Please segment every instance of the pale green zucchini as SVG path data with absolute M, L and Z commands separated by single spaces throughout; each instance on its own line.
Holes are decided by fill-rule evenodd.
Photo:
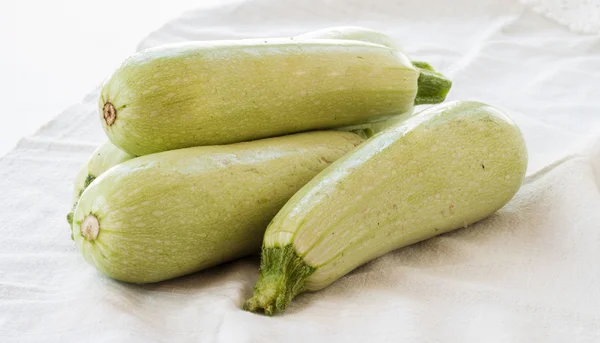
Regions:
M 363 27 L 353 26 L 341 26 L 337 27 L 331 27 L 313 31 L 294 37 L 294 39 L 327 39 L 350 40 L 362 41 L 382 45 L 404 53 L 403 49 L 399 43 L 389 36 L 381 32 Z M 368 123 L 338 128 L 341 130 L 356 132 L 367 137 L 367 138 L 380 131 L 391 123 L 402 121 L 410 117 L 413 112 L 413 107 L 406 112 L 401 114 L 394 114 L 393 116 L 385 118 L 378 118 Z M 443 77 L 442 82 L 449 82 L 448 90 L 450 88 L 451 82 Z M 438 102 L 442 102 L 445 98 L 446 94 L 439 94 L 442 98 Z M 412 62 L 414 67 L 416 62 Z
M 298 293 L 322 289 L 357 267 L 392 250 L 471 224 L 488 216 L 508 202 L 518 190 L 525 174 L 527 163 L 527 152 L 521 132 L 507 116 L 491 106 L 474 102 L 453 102 L 430 108 L 405 121 L 385 129 L 323 171 L 291 198 L 269 225 L 264 238 L 259 279 L 254 290 L 254 296 L 245 303 L 245 309 L 252 311 L 263 311 L 269 315 L 284 309 Z
M 77 201 L 85 189 L 93 180 L 112 167 L 118 164 L 133 158 L 134 156 L 128 154 L 115 146 L 108 140 L 97 147 L 87 161 L 80 169 L 74 181 L 73 204 L 72 208 L 74 211 Z M 67 221 L 72 224 L 73 211 L 67 214 Z
M 387 35 L 378 31 L 366 28 L 353 26 L 341 26 L 339 27 L 332 27 L 314 31 L 294 37 L 296 39 L 329 39 L 352 40 L 362 41 L 382 45 L 404 53 L 403 49 L 394 39 Z M 395 123 L 398 123 L 411 117 L 413 113 L 413 108 L 403 113 L 399 113 L 389 118 L 378 118 L 366 124 L 353 125 L 341 129 L 349 131 L 359 130 L 363 133 L 370 135 L 380 132 L 384 128 Z M 435 71 L 433 67 L 426 62 L 412 61 L 412 63 L 420 72 L 420 78 L 424 78 L 422 84 L 434 84 L 433 88 L 447 89 L 449 90 L 451 86 L 451 81 L 445 78 L 442 74 Z M 439 103 L 445 101 L 446 93 L 436 93 L 424 86 L 419 88 L 417 96 L 419 103 Z
M 197 42 L 188 42 L 152 48 L 133 55 L 120 66 L 103 87 L 99 100 L 99 106 L 102 125 L 108 136 L 114 144 L 133 155 L 139 155 L 192 146 L 224 144 L 317 129 L 333 128 L 363 123 L 409 111 L 415 104 L 441 102 L 450 88 L 450 81 L 435 75 L 420 72 L 402 53 L 384 46 L 365 42 L 344 40 L 280 38 L 282 39 Z
M 72 228 L 74 240 L 87 261 L 108 276 L 125 282 L 144 283 L 161 281 L 190 273 L 259 251 L 266 226 L 272 218 L 291 196 L 320 171 L 364 140 L 351 132 L 329 131 L 317 131 L 229 145 L 195 147 L 164 152 L 136 158 L 113 167 L 91 183 L 83 193 L 75 209 Z
M 400 52 L 405 53 L 401 46 L 391 37 L 378 31 L 358 26 L 336 26 L 306 33 L 295 37 L 295 39 L 330 39 L 353 40 L 382 45 Z M 446 99 L 446 95 L 452 86 L 452 82 L 436 71 L 429 63 L 420 61 L 412 61 L 413 66 L 419 70 L 419 89 L 415 100 L 415 104 L 436 104 L 442 102 Z M 446 92 L 439 92 L 440 89 L 446 89 Z M 402 112 L 403 116 L 411 111 Z

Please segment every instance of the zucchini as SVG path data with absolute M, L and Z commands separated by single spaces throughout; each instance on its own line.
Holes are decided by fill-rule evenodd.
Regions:
M 74 187 L 72 211 L 67 214 L 67 220 L 71 226 L 72 223 L 73 211 L 79 198 L 85 189 L 93 180 L 112 167 L 118 164 L 133 158 L 134 156 L 128 154 L 116 147 L 108 140 L 96 148 L 88 160 L 80 169 L 74 181 Z
M 263 235 L 269 221 L 293 194 L 324 168 L 362 142 L 362 138 L 350 132 L 330 131 L 316 131 L 229 145 L 195 147 L 164 152 L 140 157 L 122 163 L 108 170 L 90 184 L 79 200 L 74 213 L 72 231 L 75 242 L 87 261 L 103 273 L 117 280 L 135 283 L 157 282 L 187 274 L 250 254 L 259 252 Z
M 323 171 L 291 198 L 270 223 L 264 237 L 259 279 L 254 288 L 254 296 L 245 303 L 244 308 L 251 311 L 262 311 L 269 315 L 285 309 L 294 296 L 302 292 L 320 290 L 359 266 L 388 252 L 470 224 L 485 218 L 506 204 L 519 189 L 525 174 L 527 163 L 527 152 L 521 132 L 511 119 L 497 109 L 481 103 L 464 101 L 448 103 L 430 108 L 405 121 L 385 129 Z
M 338 27 L 331 27 L 313 31 L 294 37 L 294 39 L 327 39 L 350 40 L 362 41 L 370 43 L 382 45 L 404 53 L 402 47 L 394 39 L 387 35 L 378 31 L 366 28 L 355 26 L 340 26 Z M 379 118 L 368 123 L 339 128 L 341 130 L 356 132 L 359 134 L 365 134 L 368 138 L 393 122 L 398 122 L 406 119 L 412 115 L 413 111 L 412 107 L 409 111 L 386 118 Z M 437 102 L 442 102 L 445 98 L 445 94 L 440 94 L 443 98 Z M 449 84 L 450 88 L 451 82 L 444 78 Z M 412 62 L 414 67 L 416 62 Z
M 402 47 L 391 37 L 378 31 L 362 27 L 348 26 L 342 26 L 327 28 L 306 33 L 295 37 L 295 39 L 327 39 L 354 40 L 367 42 L 382 45 L 404 53 Z M 429 63 L 418 61 L 412 61 L 413 66 L 419 70 L 419 78 L 423 79 L 418 83 L 424 85 L 418 88 L 416 104 L 436 103 L 440 103 L 444 101 L 447 93 L 439 92 L 436 89 L 450 89 L 452 82 L 435 70 Z M 362 132 L 373 134 L 392 124 L 405 120 L 414 114 L 412 108 L 408 111 L 389 118 L 379 118 L 366 124 L 354 125 L 350 127 L 342 128 L 343 130 L 364 129 Z M 434 85 L 430 89 L 426 85 Z
M 332 128 L 358 124 L 408 111 L 416 104 L 441 102 L 451 86 L 449 81 L 433 74 L 421 74 L 402 53 L 384 46 L 365 42 L 345 40 L 279 38 L 266 40 L 188 42 L 161 46 L 142 51 L 127 59 L 102 88 L 98 106 L 102 125 L 109 138 L 114 144 L 130 154 L 139 156 L 157 152 L 194 146 L 225 144 L 310 130 Z

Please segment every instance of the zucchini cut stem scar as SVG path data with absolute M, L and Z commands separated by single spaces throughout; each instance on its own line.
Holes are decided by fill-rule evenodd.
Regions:
M 115 122 L 117 115 L 117 111 L 113 104 L 108 101 L 104 103 L 103 110 L 103 117 L 107 125 L 110 126 Z
M 80 226 L 81 233 L 83 237 L 89 241 L 94 241 L 98 237 L 100 230 L 100 224 L 97 218 L 92 213 L 83 220 Z

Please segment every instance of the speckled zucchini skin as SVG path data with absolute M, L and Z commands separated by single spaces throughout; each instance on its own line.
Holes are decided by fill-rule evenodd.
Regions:
M 309 32 L 295 37 L 295 39 L 330 39 L 353 40 L 362 41 L 382 45 L 404 53 L 404 50 L 400 44 L 391 37 L 381 32 L 367 28 L 355 26 L 341 26 L 337 27 L 331 27 Z M 425 94 L 421 100 L 418 93 L 430 93 L 427 89 L 420 88 L 417 94 L 416 101 L 422 103 L 439 103 L 445 101 L 446 94 L 451 87 L 451 81 L 445 78 L 426 62 L 412 61 L 412 64 L 420 71 L 420 78 L 427 77 L 431 78 L 427 82 L 423 82 L 424 85 L 432 83 L 435 84 L 435 79 L 445 84 L 446 92 L 439 93 L 434 91 L 434 96 Z M 379 132 L 384 128 L 407 119 L 414 114 L 412 107 L 408 112 L 400 113 L 388 118 L 377 118 L 368 123 L 339 128 L 348 131 L 363 129 L 361 132 L 369 136 Z
M 118 68 L 103 87 L 98 103 L 102 126 L 113 143 L 128 153 L 139 156 L 157 152 L 194 146 L 225 144 L 310 130 L 331 128 L 363 123 L 379 118 L 409 111 L 415 103 L 420 73 L 401 52 L 378 44 L 347 40 L 281 38 L 282 39 L 188 42 L 152 48 L 133 55 Z
M 464 101 L 434 106 L 405 121 L 391 125 L 320 173 L 290 199 L 269 225 L 264 238 L 260 278 L 255 287 L 254 297 L 245 304 L 246 309 L 271 314 L 283 310 L 295 295 L 303 291 L 315 291 L 325 287 L 357 267 L 388 252 L 470 224 L 485 218 L 500 208 L 512 198 L 520 187 L 527 168 L 527 150 L 521 132 L 511 119 L 499 110 L 481 103 Z
M 136 283 L 156 282 L 187 274 L 259 251 L 265 229 L 270 220 L 292 195 L 324 168 L 362 142 L 362 138 L 350 132 L 328 131 L 317 131 L 223 146 L 207 146 L 175 150 L 139 157 L 115 166 L 93 181 L 82 194 L 75 209 L 72 228 L 73 238 L 86 260 L 106 275 L 119 280 Z
M 118 148 L 108 140 L 96 148 L 84 165 L 80 169 L 76 177 L 74 182 L 72 204 L 74 209 L 79 198 L 87 186 L 108 169 L 118 164 L 131 159 L 135 157 Z M 67 216 L 67 220 L 71 225 L 72 221 L 73 212 L 70 212 Z
M 93 180 L 112 167 L 118 164 L 131 159 L 135 156 L 126 153 L 118 148 L 109 141 L 107 140 L 96 148 L 85 163 L 80 169 L 75 179 L 74 184 L 73 202 L 75 203 L 85 189 Z

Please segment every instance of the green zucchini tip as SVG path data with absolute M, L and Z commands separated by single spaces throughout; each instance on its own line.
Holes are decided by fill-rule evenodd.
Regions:
M 429 104 L 435 104 L 443 102 L 445 99 L 452 86 L 452 81 L 450 80 L 440 73 L 434 70 L 428 63 L 422 62 L 413 62 L 413 65 L 419 70 L 418 87 L 417 94 L 415 98 L 414 105 Z
M 261 312 L 268 316 L 284 311 L 294 297 L 304 291 L 306 279 L 315 271 L 314 267 L 308 266 L 296 252 L 292 245 L 282 247 L 275 247 L 263 248 L 262 255 L 259 279 L 254 288 L 254 295 L 244 303 L 243 309 L 252 312 Z

